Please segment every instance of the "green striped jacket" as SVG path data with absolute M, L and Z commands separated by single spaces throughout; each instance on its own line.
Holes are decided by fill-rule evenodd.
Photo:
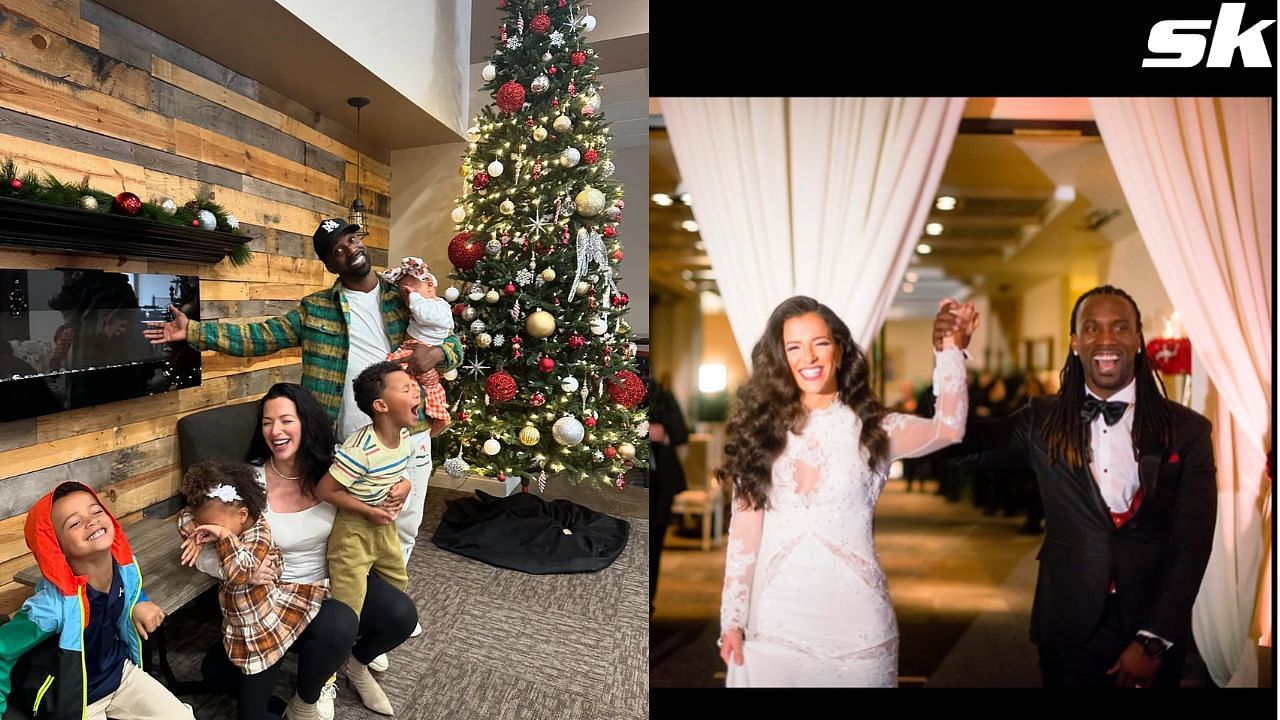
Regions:
M 302 386 L 310 392 L 326 410 L 335 430 L 346 380 L 350 310 L 342 294 L 339 280 L 333 286 L 304 297 L 297 308 L 284 315 L 259 323 L 241 324 L 189 321 L 187 342 L 199 350 L 212 350 L 239 357 L 264 356 L 289 347 L 302 346 Z M 404 340 L 410 313 L 393 286 L 380 279 L 382 317 L 393 350 Z M 418 424 L 410 431 L 415 434 L 427 430 L 429 426 L 420 407 Z

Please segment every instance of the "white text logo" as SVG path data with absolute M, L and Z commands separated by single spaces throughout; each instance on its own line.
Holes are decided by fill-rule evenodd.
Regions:
M 1209 20 L 1163 20 L 1152 25 L 1148 40 L 1148 50 L 1153 53 L 1178 57 L 1145 57 L 1141 67 L 1193 67 L 1199 65 L 1205 55 L 1206 37 L 1202 32 L 1213 28 L 1206 67 L 1223 68 L 1232 66 L 1237 50 L 1245 67 L 1272 67 L 1271 59 L 1262 34 L 1263 30 L 1274 24 L 1275 20 L 1262 20 L 1245 30 L 1241 30 L 1245 3 L 1223 3 L 1216 22 Z

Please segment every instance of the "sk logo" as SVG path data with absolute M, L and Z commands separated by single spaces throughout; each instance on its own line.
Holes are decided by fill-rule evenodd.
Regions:
M 1216 23 L 1210 20 L 1163 20 L 1154 24 L 1150 30 L 1147 47 L 1150 52 L 1161 55 L 1173 55 L 1177 57 L 1144 57 L 1141 67 L 1195 67 L 1204 59 L 1206 44 L 1205 32 L 1213 27 L 1206 68 L 1230 68 L 1238 50 L 1244 67 L 1272 68 L 1270 54 L 1261 32 L 1273 24 L 1275 20 L 1261 20 L 1245 30 L 1241 30 L 1245 3 L 1222 3 Z

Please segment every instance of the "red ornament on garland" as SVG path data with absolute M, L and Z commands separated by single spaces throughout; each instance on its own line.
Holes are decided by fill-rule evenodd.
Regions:
M 514 345 L 519 345 L 522 343 L 522 339 L 518 336 L 514 336 L 516 337 L 511 338 L 510 342 Z
M 577 333 L 568 337 L 568 344 L 570 348 L 577 349 L 582 347 L 585 343 L 585 338 Z
M 516 381 L 511 375 L 502 371 L 490 374 L 485 383 L 485 393 L 493 400 L 497 402 L 508 402 L 516 396 Z
M 530 23 L 530 28 L 531 32 L 541 35 L 546 33 L 550 30 L 551 24 L 551 20 L 545 11 L 534 16 Z
M 508 295 L 513 295 L 516 291 L 516 285 L 509 283 L 504 287 L 504 292 Z
M 597 423 L 596 417 L 589 416 L 583 419 L 583 423 L 586 427 L 590 428 L 594 428 Z
M 522 353 L 519 347 L 517 346 L 512 348 L 512 359 L 519 359 L 522 357 Z
M 547 73 L 551 75 L 555 75 L 557 71 L 558 70 L 554 67 L 550 67 L 547 69 Z
M 603 452 L 606 458 L 611 459 L 615 458 L 617 456 L 617 452 L 616 448 L 610 446 L 605 448 Z
M 492 178 L 485 172 L 478 172 L 473 178 L 472 184 L 474 189 L 479 190 L 483 190 L 487 188 Z
M 23 181 L 19 178 L 12 178 L 9 182 L 11 188 L 15 191 L 20 191 L 23 187 Z
M 515 81 L 508 81 L 501 86 L 497 92 L 496 97 L 496 103 L 499 109 L 505 112 L 515 112 L 521 108 L 524 102 L 526 93 L 525 88 L 519 83 Z
M 606 226 L 603 231 L 603 235 L 606 237 L 612 237 L 616 236 L 617 232 L 616 228 L 612 226 Z
M 197 219 L 193 219 L 190 223 L 192 227 L 199 227 L 200 225 L 199 220 Z
M 551 104 L 550 102 L 552 108 L 558 107 L 558 103 L 559 104 L 557 99 L 552 99 Z
M 118 213 L 131 217 L 136 216 L 140 213 L 142 207 L 142 203 L 138 196 L 129 192 L 122 192 L 115 197 L 113 201 L 113 210 Z
M 452 306 L 452 311 L 455 316 L 461 316 L 468 304 L 465 303 L 457 303 Z
M 620 293 L 612 298 L 611 303 L 616 307 L 622 307 L 628 304 L 629 300 L 629 296 L 625 293 Z
M 616 262 L 621 262 L 624 256 L 623 250 L 619 249 L 612 253 L 611 258 Z
M 607 394 L 612 401 L 629 409 L 634 407 L 644 400 L 647 392 L 644 382 L 633 372 L 626 370 L 620 370 L 606 380 L 605 385 Z
M 468 415 L 465 411 L 461 411 L 458 415 L 459 421 L 464 423 L 468 420 Z
M 448 248 L 448 256 L 452 264 L 456 267 L 463 270 L 471 270 L 483 256 L 485 251 L 483 244 L 474 239 L 474 233 L 467 230 L 456 235 L 450 242 Z
M 582 154 L 582 161 L 587 164 L 592 164 L 598 161 L 599 153 L 594 149 L 589 149 Z
M 544 357 L 539 361 L 538 366 L 539 370 L 546 373 L 553 371 L 556 365 L 554 359 L 548 357 Z
M 584 52 L 580 51 L 576 51 L 571 54 L 571 64 L 576 67 L 581 67 L 585 62 L 586 56 Z
M 545 404 L 545 396 L 541 393 L 534 393 L 531 397 L 530 401 L 533 406 L 541 406 Z

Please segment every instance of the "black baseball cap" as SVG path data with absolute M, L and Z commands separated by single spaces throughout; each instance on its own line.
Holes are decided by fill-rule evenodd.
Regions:
M 341 236 L 348 233 L 360 231 L 360 226 L 340 218 L 331 218 L 320 223 L 313 235 L 313 244 L 316 254 L 322 261 L 326 261 L 331 250 Z

